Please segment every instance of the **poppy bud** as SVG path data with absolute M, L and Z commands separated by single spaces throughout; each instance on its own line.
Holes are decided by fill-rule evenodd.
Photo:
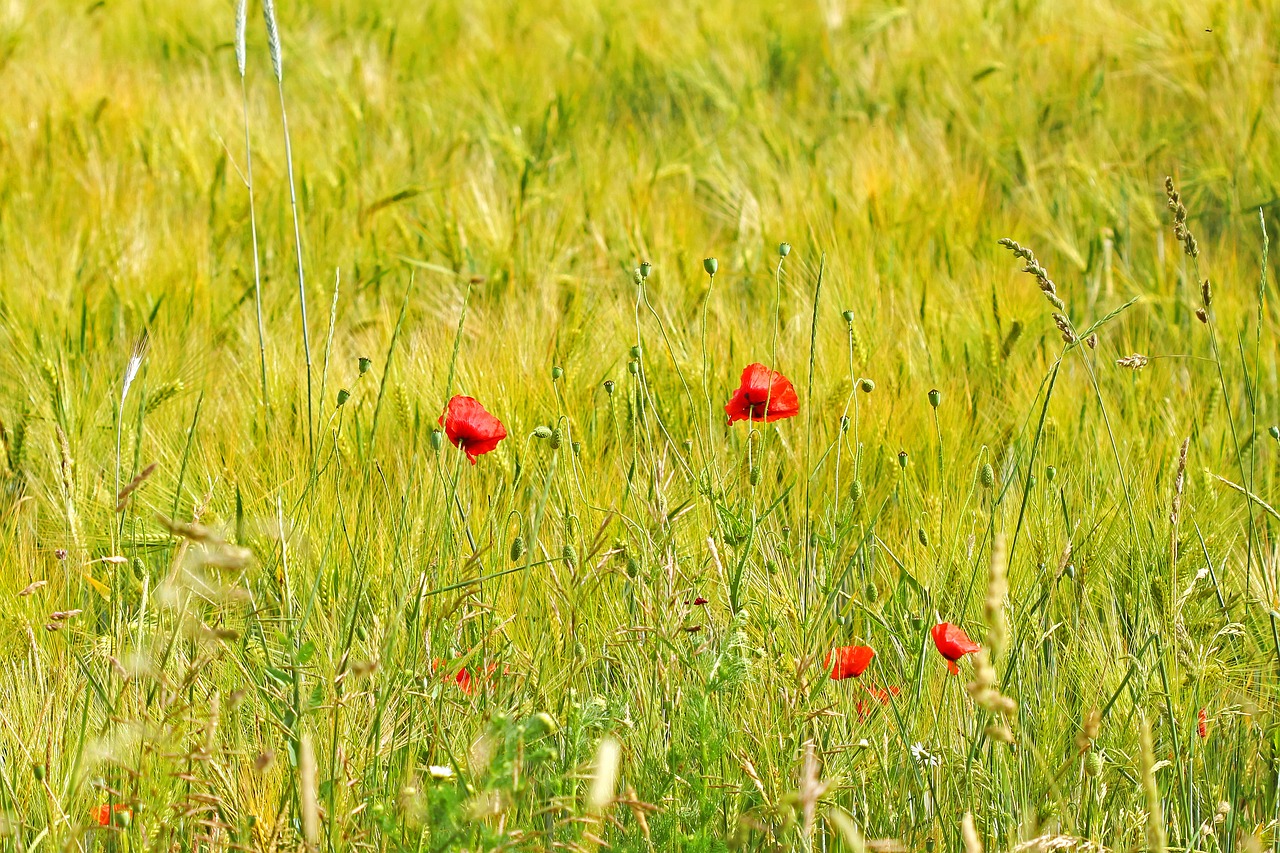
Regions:
M 1048 466 L 1045 471 L 1048 481 L 1052 483 L 1055 480 L 1057 472 L 1055 466 Z
M 1076 572 L 1075 568 L 1074 563 L 1068 563 L 1064 569 L 1064 574 L 1070 579 L 1074 579 Z
M 877 587 L 874 582 L 869 581 L 866 585 L 864 591 L 864 596 L 868 602 L 873 603 L 877 601 L 879 593 Z
M 431 447 L 434 451 L 438 452 L 442 449 L 444 441 L 444 434 L 440 429 L 436 429 L 431 432 L 430 443 Z
M 865 393 L 869 394 L 873 392 L 875 388 L 875 384 L 873 380 L 869 379 L 862 379 L 859 384 L 859 388 Z
M 605 380 L 603 384 L 604 389 L 607 394 L 611 396 L 614 393 L 615 383 L 613 380 Z
M 703 266 L 708 275 L 713 276 L 715 275 L 718 269 L 718 262 L 716 258 L 706 258 L 703 262 Z
M 543 425 L 539 425 L 533 432 L 534 437 L 545 440 L 551 437 L 552 431 L 550 427 Z
M 630 348 L 630 354 L 632 359 L 636 360 L 640 359 L 642 354 L 642 350 L 639 345 L 635 345 Z
M 682 441 L 682 446 L 686 454 L 690 453 L 692 449 L 693 443 L 691 439 L 687 438 Z
M 340 389 L 337 394 L 336 403 L 337 407 L 342 407 L 347 402 L 350 397 L 350 392 L 345 389 Z
M 1272 425 L 1268 431 L 1271 437 L 1276 440 L 1280 440 L 1280 426 Z
M 572 544 L 566 543 L 562 548 L 562 558 L 565 564 L 571 571 L 576 569 L 578 563 L 578 559 L 576 550 Z
M 767 573 L 771 575 L 775 575 L 778 570 L 778 565 L 776 561 L 772 560 L 768 560 L 765 565 Z
M 45 769 L 43 765 L 38 763 L 34 763 L 32 768 L 34 777 L 35 777 L 36 781 L 43 781 L 45 777 Z
M 512 562 L 518 562 L 523 556 L 525 552 L 525 544 L 523 538 L 517 535 L 512 541 L 510 549 L 510 558 Z
M 368 372 L 371 368 L 372 363 L 370 358 L 366 357 L 361 357 L 358 359 L 359 373 L 362 376 Z
M 643 279 L 647 279 L 651 273 L 652 265 L 647 261 L 642 261 L 639 267 L 639 271 Z
M 928 547 L 929 543 L 928 535 L 925 529 L 922 527 L 918 529 L 918 538 L 922 546 Z
M 561 429 L 557 428 L 552 431 L 549 440 L 549 445 L 552 450 L 559 450 L 563 443 L 563 433 Z
M 571 445 L 571 449 L 575 455 L 579 455 L 581 450 L 582 445 L 580 441 L 574 441 Z
M 752 466 L 749 473 L 749 481 L 752 486 L 758 485 L 761 479 L 761 470 L 759 466 Z
M 633 556 L 627 557 L 626 574 L 633 579 L 637 577 L 640 569 L 640 562 Z
M 636 268 L 633 272 L 633 281 L 637 286 L 641 285 L 644 281 L 644 277 L 641 272 L 640 268 Z
M 1102 772 L 1103 766 L 1103 760 L 1099 751 L 1095 750 L 1090 750 L 1085 757 L 1085 771 L 1088 776 L 1096 778 Z
M 860 479 L 855 479 L 852 484 L 850 492 L 850 496 L 851 502 L 855 505 L 860 504 L 864 496 L 864 491 L 862 483 Z
M 780 257 L 784 258 L 788 256 L 791 250 L 791 245 L 786 242 L 782 242 L 779 244 L 778 251 Z
M 850 424 L 850 419 L 846 416 L 841 416 L 840 423 L 840 431 L 843 433 L 848 431 Z
M 908 453 L 904 450 L 900 450 L 898 457 L 899 464 L 901 468 L 906 469 L 908 462 Z
M 846 310 L 841 313 L 843 318 L 848 324 L 852 324 L 854 317 L 854 312 L 851 310 Z
M 933 389 L 928 392 L 928 399 L 932 408 L 937 409 L 940 404 L 940 391 L 936 389 Z
M 553 380 L 559 380 L 563 375 L 563 369 L 558 366 L 553 366 L 551 373 Z
M 628 370 L 631 375 L 638 375 L 638 362 L 634 361 L 629 361 L 627 366 Z
M 1034 474 L 1030 474 L 1028 481 L 1028 488 L 1031 489 L 1036 486 L 1038 481 L 1036 476 Z
M 989 462 L 985 462 L 980 470 L 980 482 L 983 488 L 989 489 L 993 487 L 995 483 L 995 476 L 993 467 Z

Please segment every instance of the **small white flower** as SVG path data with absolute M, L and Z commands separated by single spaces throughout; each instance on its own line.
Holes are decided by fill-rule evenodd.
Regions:
M 431 765 L 429 768 L 429 772 L 432 778 L 439 780 L 450 779 L 454 777 L 455 773 L 451 766 Z
M 931 754 L 922 743 L 918 742 L 911 746 L 911 752 L 914 758 L 922 764 L 928 766 L 941 766 L 941 757 Z

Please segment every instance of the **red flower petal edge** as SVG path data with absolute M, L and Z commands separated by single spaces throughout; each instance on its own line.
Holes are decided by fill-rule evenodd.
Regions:
M 743 370 L 739 387 L 725 406 L 729 424 L 742 420 L 771 422 L 796 416 L 799 410 L 799 400 L 793 385 L 785 376 L 758 363 L 752 363 Z

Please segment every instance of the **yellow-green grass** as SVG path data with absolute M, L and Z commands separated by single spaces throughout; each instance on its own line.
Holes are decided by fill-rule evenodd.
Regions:
M 1230 850 L 1277 844 L 1277 514 L 1277 303 L 1262 231 L 1277 229 L 1277 7 L 1265 2 L 729 2 L 284 2 L 277 8 L 303 256 L 312 374 L 310 416 L 281 103 L 259 4 L 249 3 L 246 76 L 265 349 L 260 360 L 244 125 L 233 0 L 145 3 L 0 1 L 0 596 L 0 829 L 6 849 L 661 850 L 857 849 L 890 838 L 911 849 L 960 849 L 966 812 L 987 850 L 1044 845 Z M 1004 718 L 974 704 L 972 657 L 950 678 L 928 630 L 945 619 L 986 644 L 998 611 L 1010 623 L 994 684 L 1017 708 Z M 800 416 L 765 426 L 725 425 L 722 407 L 750 361 L 781 369 L 800 391 Z M 432 433 L 450 392 L 477 396 L 511 436 L 473 467 Z M 997 240 L 1007 236 L 1036 252 L 1079 334 L 1104 318 L 1095 346 L 1064 343 L 1035 280 Z M 824 653 L 860 642 L 879 653 L 860 680 L 828 680 Z M 1180 190 L 1200 255 L 1191 259 L 1174 236 L 1164 176 Z M 993 547 L 1010 555 L 1003 608 L 984 608 Z M 148 343 L 121 403 L 127 365 L 145 328 Z M 112 826 L 97 827 L 93 808 L 120 805 Z M 1114 364 L 1135 352 L 1152 358 L 1140 371 Z M 1178 448 L 1189 438 L 1178 510 Z M 882 706 L 866 687 L 902 689 Z M 641 301 L 633 270 L 651 262 Z M 122 503 L 117 491 L 155 464 Z M 1213 281 L 1203 324 L 1201 278 Z

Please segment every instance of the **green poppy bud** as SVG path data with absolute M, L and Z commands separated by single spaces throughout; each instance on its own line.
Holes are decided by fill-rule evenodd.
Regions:
M 791 250 L 791 245 L 786 242 L 779 243 L 778 252 L 780 257 L 784 258 L 788 256 Z
M 907 467 L 908 461 L 908 453 L 904 450 L 900 450 L 898 456 L 898 461 L 901 468 L 904 469 Z
M 846 416 L 841 416 L 840 423 L 840 430 L 842 433 L 847 432 L 850 426 L 850 419 Z
M 879 592 L 877 587 L 874 582 L 867 581 L 864 591 L 864 597 L 868 602 L 873 603 L 878 599 Z
M 980 470 L 980 482 L 983 488 L 990 489 L 995 485 L 995 475 L 993 467 L 990 462 L 985 462 Z
M 361 376 L 367 373 L 371 369 L 372 363 L 370 358 L 366 357 L 362 357 L 358 358 L 359 372 Z
M 936 409 L 939 407 L 941 398 L 940 391 L 936 389 L 933 389 L 928 392 L 928 399 L 932 408 Z
M 639 267 L 639 270 L 642 278 L 647 279 L 651 273 L 652 265 L 647 261 L 642 261 Z
M 1052 483 L 1055 480 L 1057 472 L 1055 466 L 1047 466 L 1045 473 L 1048 481 Z
M 431 434 L 430 441 L 431 448 L 438 453 L 442 449 L 445 437 L 443 432 L 438 429 L 434 429 Z
M 576 570 L 578 563 L 578 558 L 576 550 L 572 544 L 566 543 L 562 548 L 562 558 L 565 564 L 571 571 Z
M 686 454 L 690 453 L 692 449 L 693 443 L 691 439 L 685 438 L 682 443 L 682 446 Z
M 545 425 L 539 425 L 533 432 L 533 436 L 539 439 L 548 439 L 552 437 L 552 429 Z
M 337 394 L 336 404 L 338 408 L 342 407 L 350 398 L 350 392 L 346 389 L 340 389 Z
M 928 547 L 929 543 L 929 538 L 926 530 L 922 527 L 918 529 L 918 540 L 922 546 Z
M 627 367 L 630 374 L 634 376 L 638 375 L 639 369 L 638 362 L 634 361 L 629 361 Z
M 1028 488 L 1030 489 L 1036 487 L 1038 480 L 1034 474 L 1030 474 L 1028 481 Z
M 713 276 L 717 273 L 718 267 L 718 262 L 716 258 L 706 258 L 703 262 L 704 269 L 708 275 Z
M 861 504 L 864 495 L 864 490 L 863 485 L 860 479 L 855 479 L 851 485 L 850 494 L 851 502 L 855 505 Z
M 639 345 L 635 345 L 630 348 L 630 352 L 631 358 L 635 360 L 639 360 L 642 354 L 642 350 Z
M 1280 426 L 1272 425 L 1268 431 L 1271 437 L 1276 440 L 1280 440 Z
M 870 379 L 862 379 L 859 384 L 860 390 L 868 394 L 872 393 L 876 387 L 874 381 Z
M 553 366 L 551 373 L 553 380 L 558 380 L 562 378 L 564 372 L 562 368 L 558 366 Z
M 644 282 L 644 277 L 640 269 L 636 268 L 633 272 L 633 280 L 636 285 L 640 285 Z
M 571 448 L 575 456 L 576 455 L 580 455 L 582 445 L 580 441 L 575 441 L 571 443 Z
M 549 439 L 549 446 L 554 450 L 560 449 L 563 443 L 563 433 L 561 429 L 557 427 L 556 429 L 552 430 Z
M 32 768 L 33 774 L 36 781 L 43 781 L 45 777 L 45 768 L 43 764 L 35 763 Z
M 525 550 L 525 544 L 522 536 L 516 536 L 512 541 L 510 549 L 510 558 L 513 563 L 518 561 L 524 556 Z
M 854 317 L 854 312 L 851 310 L 845 310 L 841 313 L 843 318 L 848 324 L 852 324 Z
M 749 473 L 749 481 L 752 486 L 758 485 L 761 479 L 761 470 L 759 466 L 752 466 Z
M 1099 751 L 1095 749 L 1091 749 L 1086 755 L 1085 760 L 1085 771 L 1088 776 L 1096 778 L 1103 771 L 1103 759 Z
M 640 569 L 640 563 L 638 559 L 633 556 L 628 556 L 626 566 L 626 573 L 628 577 L 633 579 L 638 576 Z
M 615 383 L 613 380 L 604 380 L 603 387 L 606 393 L 611 396 L 614 393 Z

